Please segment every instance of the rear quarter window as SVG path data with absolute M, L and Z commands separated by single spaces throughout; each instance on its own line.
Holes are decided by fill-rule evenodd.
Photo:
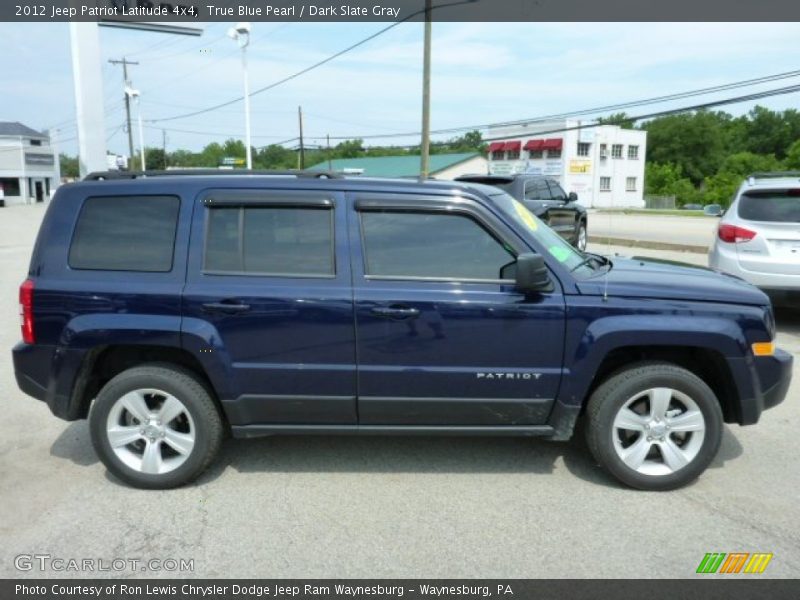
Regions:
M 92 270 L 155 272 L 167 272 L 172 270 L 176 230 L 181 199 L 175 196 L 106 196 L 88 198 L 84 203 L 77 222 L 69 252 L 68 264 L 72 269 Z
M 754 192 L 743 194 L 740 198 L 738 212 L 740 218 L 753 221 L 800 223 L 800 190 Z

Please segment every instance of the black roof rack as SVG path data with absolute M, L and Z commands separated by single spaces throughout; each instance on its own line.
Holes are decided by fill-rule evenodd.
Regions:
M 172 176 L 249 176 L 253 175 L 260 176 L 293 176 L 299 178 L 312 178 L 343 179 L 342 175 L 336 173 L 325 171 L 295 170 L 253 170 L 231 169 L 176 169 L 174 170 L 119 171 L 92 172 L 84 177 L 83 181 L 124 180 L 153 177 Z
M 747 179 L 752 178 L 760 179 L 775 178 L 800 177 L 800 171 L 777 171 L 773 172 L 756 172 L 751 174 L 747 176 Z

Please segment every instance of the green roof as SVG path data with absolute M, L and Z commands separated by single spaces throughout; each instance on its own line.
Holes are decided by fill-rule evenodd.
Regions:
M 334 159 L 330 161 L 330 171 L 340 172 L 346 169 L 363 169 L 362 175 L 370 177 L 409 177 L 418 176 L 420 172 L 420 155 L 404 155 L 402 156 L 379 156 L 344 159 Z M 430 174 L 434 175 L 438 172 L 481 155 L 477 153 L 455 153 L 453 154 L 435 154 L 430 156 Z M 329 162 L 325 161 L 310 167 L 311 170 L 329 171 Z

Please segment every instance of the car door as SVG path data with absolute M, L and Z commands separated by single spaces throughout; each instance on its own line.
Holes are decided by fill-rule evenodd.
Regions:
M 524 195 L 523 202 L 529 210 L 546 223 L 550 224 L 551 193 L 545 180 L 540 178 L 525 180 Z
M 489 210 L 476 201 L 418 195 L 356 194 L 352 200 L 350 234 L 353 245 L 353 267 L 358 365 L 359 424 L 366 425 L 499 426 L 542 424 L 547 420 L 561 379 L 565 310 L 564 299 L 557 282 L 553 292 L 525 296 L 516 289 L 510 273 L 517 254 L 531 250 Z
M 558 183 L 553 180 L 546 180 L 550 190 L 551 202 L 548 211 L 551 218 L 550 225 L 553 229 L 563 237 L 570 240 L 575 236 L 576 210 L 574 206 L 569 203 L 567 195 Z
M 183 332 L 184 345 L 208 365 L 210 372 L 216 370 L 225 390 L 217 390 L 232 425 L 277 424 L 356 424 L 355 342 L 349 253 L 343 195 L 326 191 L 250 190 L 210 190 L 197 199 L 193 220 L 184 307 Z

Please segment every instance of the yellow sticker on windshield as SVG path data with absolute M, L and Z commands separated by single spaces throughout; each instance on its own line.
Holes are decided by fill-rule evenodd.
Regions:
M 515 209 L 518 214 L 523 221 L 529 228 L 532 231 L 538 231 L 538 224 L 535 218 L 525 206 L 519 202 L 515 200 L 514 203 Z

